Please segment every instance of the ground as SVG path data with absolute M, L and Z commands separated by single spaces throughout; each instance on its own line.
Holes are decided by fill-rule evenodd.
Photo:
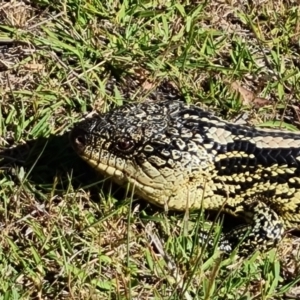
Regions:
M 264 254 L 257 253 L 244 260 L 234 254 L 226 258 L 216 250 L 207 250 L 199 245 L 196 233 L 201 225 L 210 226 L 201 213 L 179 214 L 166 213 L 140 200 L 100 177 L 75 155 L 69 144 L 68 133 L 74 124 L 90 112 L 104 112 L 127 101 L 116 88 L 112 94 L 106 91 L 105 83 L 112 74 L 126 86 L 126 76 L 144 76 L 139 86 L 141 91 L 149 90 L 165 79 L 180 90 L 186 101 L 196 103 L 226 119 L 268 127 L 284 127 L 290 130 L 299 130 L 299 94 L 300 12 L 296 1 L 234 1 L 118 1 L 114 0 L 12 1 L 0 3 L 0 87 L 1 91 L 0 114 L 0 227 L 0 299 L 298 299 L 299 295 L 299 242 L 296 236 L 288 234 L 278 249 Z M 221 228 L 216 223 L 211 233 L 217 235 Z M 138 91 L 129 101 L 141 101 Z

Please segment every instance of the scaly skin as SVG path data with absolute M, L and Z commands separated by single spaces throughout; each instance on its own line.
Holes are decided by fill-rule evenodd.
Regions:
M 154 103 L 138 103 L 125 105 L 102 115 L 98 115 L 77 124 L 71 133 L 71 141 L 74 148 L 80 156 L 98 171 L 121 185 L 129 183 L 134 192 L 145 200 L 169 210 L 183 211 L 190 209 L 222 210 L 235 216 L 242 216 L 248 224 L 227 234 L 220 248 L 230 252 L 249 231 L 249 233 L 240 246 L 246 254 L 257 248 L 265 250 L 274 246 L 281 240 L 284 229 L 299 228 L 300 216 L 300 134 L 285 131 L 261 129 L 227 122 L 196 106 L 174 100 Z

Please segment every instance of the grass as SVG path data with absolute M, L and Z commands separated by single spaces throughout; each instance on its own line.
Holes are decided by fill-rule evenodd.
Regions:
M 0 299 L 264 299 L 296 299 L 299 295 L 299 243 L 296 237 L 288 236 L 278 249 L 265 254 L 256 253 L 248 259 L 239 260 L 233 255 L 226 259 L 216 251 L 203 251 L 197 240 L 197 231 L 204 218 L 195 213 L 185 216 L 162 212 L 138 199 L 106 180 L 100 178 L 75 155 L 68 142 L 68 133 L 74 124 L 90 111 L 106 111 L 127 101 L 117 89 L 111 95 L 105 91 L 105 84 L 111 71 L 122 79 L 130 73 L 140 73 L 147 78 L 129 101 L 138 101 L 147 90 L 166 78 L 179 88 L 188 102 L 196 102 L 226 119 L 246 121 L 251 124 L 273 127 L 286 127 L 291 130 L 299 129 L 299 42 L 300 26 L 298 6 L 290 1 L 262 1 L 258 4 L 241 4 L 235 1 L 116 1 L 112 0 L 18 1 L 11 0 L 0 5 L 0 78 L 1 82 L 0 121 L 1 170 L 0 211 Z M 261 105 L 244 105 L 259 97 Z M 247 91 L 232 89 L 233 82 Z

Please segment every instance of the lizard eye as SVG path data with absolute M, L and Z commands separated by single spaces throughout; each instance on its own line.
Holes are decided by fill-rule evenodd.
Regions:
M 134 143 L 131 139 L 127 138 L 120 138 L 117 142 L 117 149 L 121 151 L 129 151 L 133 148 L 134 144 Z

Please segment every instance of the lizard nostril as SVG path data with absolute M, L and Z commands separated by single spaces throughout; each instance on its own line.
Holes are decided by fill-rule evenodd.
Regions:
M 77 146 L 81 147 L 85 146 L 86 140 L 84 136 L 82 135 L 80 135 L 76 137 L 74 141 L 76 145 L 79 145 Z
M 70 135 L 70 139 L 74 149 L 76 150 L 80 150 L 80 151 L 84 149 L 86 145 L 87 141 L 86 136 L 86 131 L 79 128 L 75 128 L 71 131 Z

